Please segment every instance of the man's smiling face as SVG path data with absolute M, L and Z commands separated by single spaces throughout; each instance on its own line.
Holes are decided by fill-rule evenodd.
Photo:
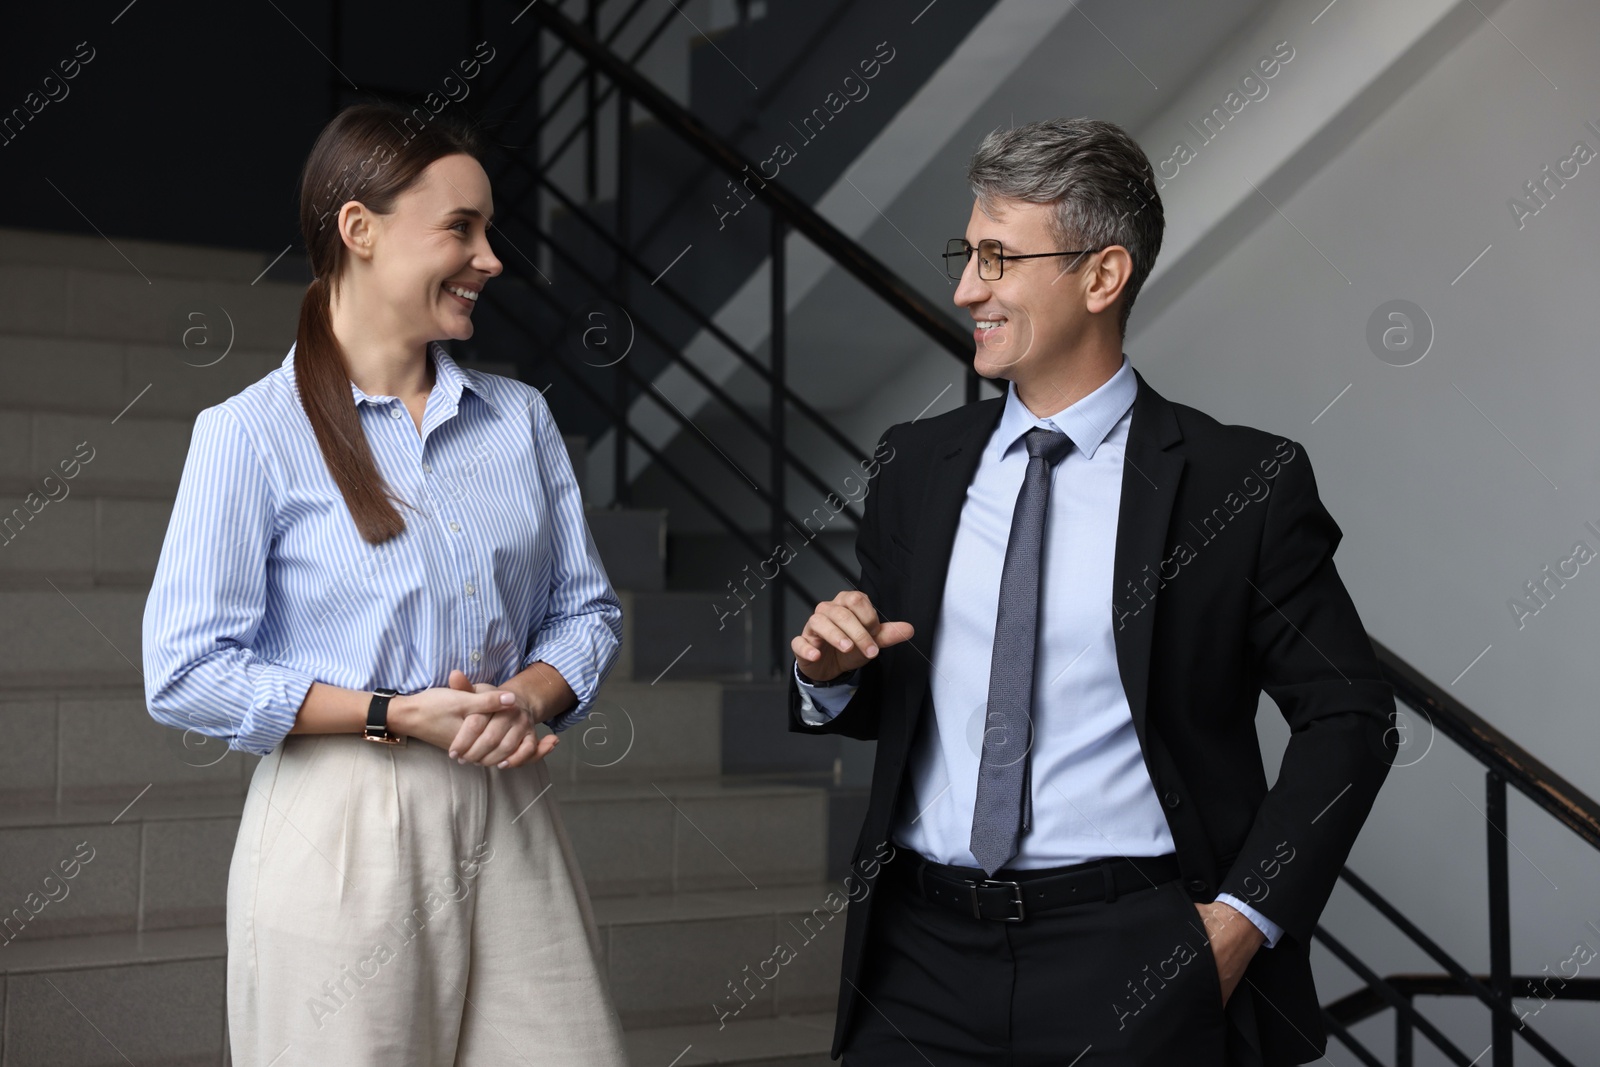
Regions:
M 975 321 L 975 369 L 986 378 L 1016 379 L 1016 375 L 1072 349 L 1081 337 L 1088 320 L 1083 283 L 1090 273 L 1081 269 L 1095 254 L 1004 261 L 1001 279 L 987 281 L 979 276 L 978 255 L 971 255 L 953 297 L 956 305 L 967 310 Z M 1005 255 L 1064 252 L 1049 225 L 1055 206 L 1002 199 L 991 205 L 995 216 L 987 215 L 975 199 L 964 237 L 975 249 L 981 239 L 999 240 Z

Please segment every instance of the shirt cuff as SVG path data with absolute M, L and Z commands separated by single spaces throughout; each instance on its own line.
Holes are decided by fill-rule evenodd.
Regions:
M 541 661 L 555 669 L 574 692 L 577 702 L 573 707 L 546 721 L 545 725 L 554 733 L 559 733 L 587 717 L 600 687 L 601 677 L 600 665 L 591 651 L 562 641 L 551 641 L 539 645 L 526 656 L 522 666 L 524 670 Z
M 1260 913 L 1248 904 L 1231 894 L 1221 893 L 1216 896 L 1215 902 L 1225 903 L 1237 910 L 1253 923 L 1267 938 L 1263 947 L 1272 949 L 1281 935 L 1283 929 Z
M 231 741 L 230 748 L 265 756 L 278 746 L 294 727 L 298 714 L 315 679 L 309 675 L 274 664 L 264 664 L 253 679 L 251 709 L 241 730 Z
M 859 686 L 857 682 L 859 671 L 852 671 L 846 676 L 851 681 L 831 686 L 817 686 L 805 677 L 798 669 L 798 661 L 794 660 L 793 674 L 798 684 L 801 701 L 800 716 L 803 722 L 817 726 L 824 725 L 839 714 L 848 703 Z

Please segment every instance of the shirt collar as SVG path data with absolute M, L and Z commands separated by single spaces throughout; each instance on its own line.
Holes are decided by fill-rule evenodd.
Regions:
M 458 409 L 463 389 L 469 389 L 481 398 L 493 410 L 494 406 L 485 387 L 463 371 L 438 342 L 429 342 L 428 351 L 432 358 L 435 370 L 436 388 L 441 386 L 453 409 Z M 353 401 L 358 406 L 364 402 L 375 402 L 378 397 L 364 393 L 352 380 L 350 384 Z M 282 366 L 292 372 L 296 346 L 292 344 Z
M 1020 446 L 1021 438 L 1028 430 L 1039 427 L 1066 433 L 1071 439 L 1075 448 L 1090 459 L 1114 426 L 1131 407 L 1137 392 L 1137 380 L 1125 352 L 1119 369 L 1097 389 L 1061 411 L 1042 419 L 1034 415 L 1019 398 L 1015 382 L 1008 383 L 1005 407 L 991 442 L 995 458 L 1002 458 L 1014 446 Z

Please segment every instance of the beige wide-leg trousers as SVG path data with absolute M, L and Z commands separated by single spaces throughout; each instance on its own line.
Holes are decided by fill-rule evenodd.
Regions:
M 227 897 L 228 1015 L 233 1067 L 293 1067 L 297 1065 L 457 1067 L 627 1067 L 621 1029 L 602 974 L 598 935 L 573 851 L 560 819 L 543 762 L 505 770 L 457 764 L 444 751 L 412 738 L 404 746 L 370 743 L 357 735 L 289 735 L 254 771 L 231 864 Z

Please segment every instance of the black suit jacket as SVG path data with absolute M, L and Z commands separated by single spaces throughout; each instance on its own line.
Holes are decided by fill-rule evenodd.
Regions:
M 1224 425 L 1197 410 L 1167 401 L 1138 372 L 1128 439 L 1115 545 L 1113 589 L 1106 591 L 1120 673 L 1147 769 L 1167 816 L 1186 890 L 1200 903 L 1225 890 L 1250 903 L 1286 931 L 1274 948 L 1258 950 L 1247 970 L 1266 1063 L 1302 1063 L 1320 1056 L 1327 1044 L 1308 957 L 1313 930 L 1393 758 L 1393 688 L 1383 681 L 1371 644 L 1332 560 L 1342 532 L 1320 502 L 1310 462 L 1300 444 L 1248 427 Z M 936 417 L 893 426 L 881 437 L 857 541 L 861 588 L 884 619 L 911 622 L 913 639 L 883 650 L 862 669 L 856 694 L 836 718 L 817 728 L 801 720 L 798 685 L 790 679 L 790 730 L 877 740 L 868 811 L 854 851 L 840 997 L 832 1054 L 836 1059 L 857 1003 L 863 949 L 876 895 L 869 891 L 886 851 L 915 733 L 930 709 L 930 662 L 953 541 L 968 486 L 1004 407 L 1004 397 L 974 403 Z M 1292 730 L 1275 785 L 1268 789 L 1254 722 L 1262 689 L 1275 701 Z

